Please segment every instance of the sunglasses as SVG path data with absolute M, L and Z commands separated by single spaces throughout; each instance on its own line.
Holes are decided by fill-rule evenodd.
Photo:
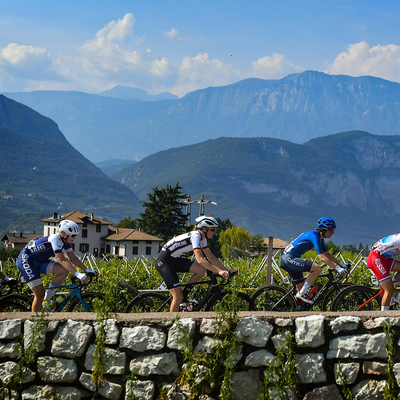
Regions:
M 334 233 L 334 229 L 330 229 L 330 230 L 327 231 L 331 233 L 333 234 Z
M 216 232 L 216 228 L 208 228 L 209 231 Z
M 78 236 L 76 235 L 68 235 L 72 238 L 76 238 Z

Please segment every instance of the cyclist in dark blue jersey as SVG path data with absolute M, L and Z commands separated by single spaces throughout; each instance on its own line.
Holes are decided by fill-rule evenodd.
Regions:
M 34 299 L 32 305 L 32 312 L 41 312 L 43 301 L 49 302 L 56 290 L 50 288 L 61 285 L 67 277 L 69 272 L 74 274 L 81 282 L 87 284 L 88 280 L 86 275 L 76 270 L 73 265 L 75 265 L 85 272 L 95 272 L 88 270 L 85 266 L 74 253 L 71 245 L 79 233 L 79 227 L 75 222 L 68 220 L 64 220 L 60 222 L 58 227 L 59 233 L 41 238 L 37 240 L 29 242 L 20 253 L 16 263 L 19 271 L 26 282 L 34 294 Z M 52 274 L 56 275 L 49 286 L 49 289 L 45 292 L 41 278 L 41 274 Z M 54 256 L 58 261 L 51 260 Z M 65 258 L 64 252 L 69 257 Z
M 301 279 L 303 276 L 303 272 L 310 272 L 305 281 L 303 287 L 301 283 L 297 286 L 299 290 L 296 297 L 308 303 L 312 304 L 312 300 L 308 298 L 307 293 L 308 289 L 321 273 L 322 267 L 316 263 L 301 257 L 304 253 L 314 248 L 317 252 L 318 256 L 321 261 L 341 274 L 347 273 L 347 265 L 341 262 L 330 254 L 324 242 L 325 238 L 329 239 L 333 235 L 336 225 L 333 219 L 325 217 L 321 217 L 317 222 L 318 228 L 301 234 L 285 248 L 284 254 L 281 258 L 281 264 L 291 275 L 293 279 Z

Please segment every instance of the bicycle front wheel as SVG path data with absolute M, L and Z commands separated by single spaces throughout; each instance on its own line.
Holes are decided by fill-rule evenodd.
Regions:
M 296 300 L 291 293 L 290 293 L 284 288 L 280 286 L 276 285 L 266 285 L 256 290 L 251 296 L 252 301 L 253 300 L 258 311 L 271 311 L 286 312 L 295 311 L 297 307 L 297 303 Z
M 258 311 L 252 299 L 247 295 L 241 292 L 237 292 L 233 293 L 229 292 L 222 297 L 222 301 L 215 295 L 211 298 L 206 307 L 205 311 L 218 311 L 222 310 L 239 311 Z
M 163 295 L 159 293 L 143 293 L 133 299 L 127 306 L 124 312 L 127 313 L 139 313 L 162 312 L 169 312 L 171 302 L 171 298 Z
M 86 302 L 90 309 L 90 312 L 94 312 L 103 311 L 104 307 L 105 296 L 101 293 L 93 292 L 88 292 L 86 293 L 82 293 L 81 295 L 84 301 Z M 67 309 L 67 312 L 86 312 L 83 306 L 78 297 L 74 296 Z
M 332 311 L 363 311 L 380 310 L 380 296 L 368 302 L 367 301 L 377 293 L 377 292 L 370 288 L 364 286 L 354 285 L 339 292 L 335 298 L 332 305 Z
M 10 294 L 0 298 L 0 312 L 27 312 L 31 310 L 31 301 L 29 297 L 23 295 L 17 294 Z

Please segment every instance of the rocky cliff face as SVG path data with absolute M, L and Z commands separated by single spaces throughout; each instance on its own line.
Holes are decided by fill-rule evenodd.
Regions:
M 280 80 L 247 79 L 227 86 L 209 88 L 192 92 L 182 98 L 152 102 L 129 99 L 118 99 L 75 92 L 53 92 L 7 93 L 6 95 L 53 119 L 74 147 L 92 161 L 103 161 L 112 158 L 139 160 L 144 157 L 169 148 L 187 145 L 221 137 L 269 137 L 301 143 L 314 138 L 352 130 L 362 130 L 378 135 L 400 135 L 400 84 L 373 77 L 353 77 L 341 75 L 334 76 L 312 71 L 306 71 L 300 74 L 290 75 Z
M 235 224 L 243 226 L 255 233 L 272 234 L 286 240 L 293 239 L 300 231 L 314 228 L 316 220 L 321 216 L 332 216 L 341 228 L 335 236 L 335 241 L 375 242 L 379 237 L 399 230 L 400 194 L 400 139 L 396 136 L 380 136 L 358 131 L 353 131 L 314 139 L 302 145 L 270 138 L 233 139 L 225 138 L 211 140 L 195 145 L 171 149 L 146 158 L 113 177 L 127 185 L 143 200 L 153 187 L 164 187 L 168 184 L 179 182 L 185 193 L 189 193 L 192 198 L 200 198 L 201 194 L 218 203 L 218 207 L 207 206 L 208 212 L 223 218 L 230 218 Z M 347 237 L 342 240 L 338 236 L 346 233 Z

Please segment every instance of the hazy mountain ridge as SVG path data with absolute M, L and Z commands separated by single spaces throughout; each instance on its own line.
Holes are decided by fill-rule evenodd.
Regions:
M 164 100 L 153 102 L 130 99 L 126 100 L 75 92 L 49 92 L 7 93 L 7 96 L 23 103 L 56 121 L 70 143 L 79 151 L 92 161 L 101 161 L 112 158 L 139 160 L 146 156 L 172 147 L 183 146 L 221 137 L 270 137 L 302 143 L 314 138 L 352 130 L 360 130 L 379 135 L 400 135 L 400 84 L 369 76 L 355 78 L 342 75 L 335 76 L 313 71 L 306 71 L 277 80 L 247 79 L 224 87 L 212 87 L 192 92 L 180 99 Z
M 179 97 L 168 92 L 164 92 L 156 95 L 149 95 L 145 90 L 137 88 L 128 87 L 120 85 L 117 85 L 111 89 L 98 93 L 98 95 L 116 98 L 123 99 L 136 99 L 144 101 L 156 101 L 170 99 L 178 99 Z
M 127 211 L 140 204 L 139 200 L 129 188 L 109 178 L 69 144 L 54 122 L 25 106 L 0 95 L 0 161 L 1 177 L 0 184 L 0 204 L 2 211 L 0 215 L 0 228 L 22 214 L 27 213 L 48 212 L 49 214 L 59 209 L 65 211 L 67 207 L 71 209 L 91 210 L 115 217 L 123 217 Z
M 291 240 L 303 230 L 312 229 L 318 217 L 326 215 L 335 218 L 339 227 L 333 240 L 340 242 L 373 242 L 385 235 L 398 230 L 400 206 L 398 202 L 400 191 L 400 138 L 396 136 L 381 136 L 358 131 L 342 133 L 311 140 L 302 145 L 271 138 L 222 138 L 160 152 L 146 158 L 112 177 L 128 186 L 142 199 L 154 186 L 161 187 L 179 182 L 185 192 L 198 199 L 204 194 L 205 198 L 217 202 L 218 206 L 206 205 L 207 213 L 230 219 L 236 224 L 244 226 L 254 233 L 261 233 L 266 236 L 271 234 L 285 240 Z

